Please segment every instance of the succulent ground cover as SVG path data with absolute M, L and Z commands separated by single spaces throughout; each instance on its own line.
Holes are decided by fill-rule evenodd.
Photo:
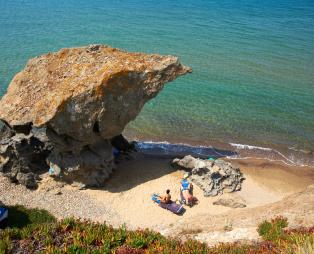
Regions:
M 286 218 L 278 217 L 269 221 L 265 221 L 259 225 L 257 230 L 263 239 L 263 241 L 246 244 L 237 243 L 229 244 L 225 243 L 212 247 L 191 239 L 183 242 L 178 239 L 167 238 L 158 233 L 148 230 L 143 230 L 129 231 L 123 224 L 120 228 L 115 229 L 105 224 L 93 223 L 89 221 L 81 221 L 70 218 L 58 221 L 46 211 L 34 209 L 27 209 L 19 206 L 17 207 L 9 207 L 11 216 L 6 229 L 0 231 L 0 253 L 75 253 L 82 254 L 89 253 L 93 254 L 102 253 L 130 254 L 145 253 L 190 253 L 196 254 L 201 253 L 224 254 L 230 253 L 233 254 L 249 254 L 258 253 L 262 254 L 271 253 L 294 253 L 301 254 L 314 253 L 314 227 L 304 228 L 287 229 L 288 223 Z

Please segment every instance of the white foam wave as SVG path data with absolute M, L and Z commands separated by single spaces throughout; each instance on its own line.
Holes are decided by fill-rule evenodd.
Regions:
M 178 153 L 187 154 L 191 154 L 201 156 L 214 156 L 225 157 L 230 156 L 230 152 L 228 151 L 224 152 L 222 151 L 220 152 L 216 149 L 211 146 L 204 146 L 200 145 L 198 146 L 194 146 L 187 144 L 183 143 L 179 143 L 173 144 L 166 141 L 159 142 L 149 141 L 138 141 L 137 143 L 137 147 L 141 150 L 147 152 L 160 152 L 169 154 Z M 228 154 L 225 153 L 228 152 Z
M 271 152 L 274 154 L 276 154 L 280 158 L 282 159 L 270 159 L 269 157 L 265 156 L 264 160 L 265 159 L 273 161 L 278 161 L 282 162 L 287 165 L 293 166 L 297 165 L 298 166 L 310 166 L 310 165 L 302 163 L 303 162 L 299 159 L 294 158 L 294 156 L 289 156 L 292 158 L 290 158 L 282 153 L 275 149 L 264 147 L 254 146 L 250 145 L 233 143 L 229 143 L 229 144 L 237 149 L 250 150 L 258 150 Z M 256 157 L 242 157 L 245 158 L 253 158 L 260 159 L 262 158 Z
M 152 141 L 137 141 L 137 147 L 144 152 L 148 153 L 169 154 L 167 155 L 176 154 L 190 154 L 195 156 L 214 157 L 224 157 L 230 159 L 265 159 L 270 161 L 274 161 L 281 162 L 287 165 L 292 166 L 310 166 L 309 164 L 305 164 L 300 158 L 296 159 L 294 155 L 287 156 L 280 152 L 275 149 L 244 144 L 228 143 L 235 148 L 235 151 L 231 151 L 218 149 L 211 146 L 205 146 L 203 145 L 195 146 L 184 143 L 170 143 L 167 141 L 162 141 L 158 142 Z M 252 150 L 263 152 L 263 155 L 259 154 L 255 152 L 255 156 L 252 156 L 241 153 L 241 151 L 235 152 L 238 150 L 247 150 L 254 151 Z
M 231 143 L 229 143 L 230 145 L 239 149 L 247 149 L 252 150 L 254 149 L 268 151 L 273 151 L 273 149 L 264 147 L 255 146 L 243 144 Z

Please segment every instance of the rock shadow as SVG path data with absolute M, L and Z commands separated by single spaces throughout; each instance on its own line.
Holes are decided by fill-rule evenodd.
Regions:
M 151 146 L 150 143 L 138 143 L 137 147 L 138 153 L 135 154 L 134 159 L 120 162 L 117 167 L 106 182 L 103 189 L 113 193 L 117 193 L 129 190 L 139 185 L 152 180 L 157 179 L 165 175 L 173 173 L 178 170 L 178 168 L 170 166 L 171 162 L 174 158 L 180 158 L 189 155 L 205 159 L 210 157 L 214 159 L 237 155 L 236 152 L 208 147 L 203 147 L 199 148 L 181 145 L 165 144 Z M 153 193 L 156 190 L 152 190 Z
M 44 210 L 38 209 L 28 209 L 22 206 L 16 205 L 18 206 L 8 206 L 8 218 L 6 224 L 7 227 L 12 228 L 24 228 L 29 226 L 36 225 L 44 223 L 48 223 L 55 222 L 56 220 L 49 212 Z
M 170 163 L 173 156 L 166 156 L 150 155 L 138 153 L 133 160 L 121 161 L 108 179 L 106 180 L 105 185 L 102 189 L 106 190 L 113 193 L 118 193 L 129 190 L 139 185 L 152 180 L 157 179 L 165 175 L 170 174 L 178 170 L 170 166 Z

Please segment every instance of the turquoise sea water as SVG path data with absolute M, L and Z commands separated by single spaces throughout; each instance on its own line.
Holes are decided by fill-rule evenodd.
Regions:
M 181 78 L 165 87 L 158 97 L 147 104 L 137 119 L 128 126 L 126 133 L 131 136 L 147 140 L 169 141 L 198 144 L 215 145 L 232 143 L 273 148 L 284 154 L 288 160 L 301 164 L 314 164 L 314 0 L 308 0 L 248 1 L 226 0 L 195 0 L 191 1 L 161 0 L 157 1 L 121 0 L 66 0 L 0 0 L 0 96 L 4 94 L 7 87 L 14 74 L 23 68 L 29 58 L 65 47 L 70 47 L 98 43 L 102 43 L 132 51 L 139 51 L 178 55 L 183 63 L 193 68 L 193 74 Z M 255 150 L 250 147 L 237 146 L 237 149 Z

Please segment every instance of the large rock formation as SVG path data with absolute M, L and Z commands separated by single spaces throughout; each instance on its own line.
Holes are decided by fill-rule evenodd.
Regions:
M 188 171 L 189 175 L 189 179 L 197 185 L 203 190 L 205 196 L 215 196 L 224 192 L 232 192 L 240 190 L 242 182 L 244 179 L 240 169 L 232 166 L 231 163 L 225 161 L 221 159 L 218 159 L 214 161 L 201 159 L 188 155 L 181 159 L 176 158 L 172 161 L 172 165 L 183 169 Z
M 61 176 L 66 180 L 82 182 L 87 185 L 101 185 L 111 172 L 113 165 L 112 146 L 110 140 L 114 137 L 121 134 L 126 125 L 137 116 L 145 103 L 157 95 L 166 82 L 172 81 L 179 76 L 191 72 L 191 69 L 180 64 L 177 57 L 152 54 L 132 53 L 102 45 L 93 45 L 88 47 L 63 49 L 55 53 L 51 53 L 31 59 L 23 70 L 14 77 L 6 93 L 0 101 L 0 117 L 13 133 L 10 138 L 23 134 L 28 138 L 33 135 L 33 129 L 36 128 L 44 131 L 52 148 L 47 161 L 53 173 Z M 7 154 L 0 152 L 0 162 L 5 160 L 7 166 L 10 159 Z

